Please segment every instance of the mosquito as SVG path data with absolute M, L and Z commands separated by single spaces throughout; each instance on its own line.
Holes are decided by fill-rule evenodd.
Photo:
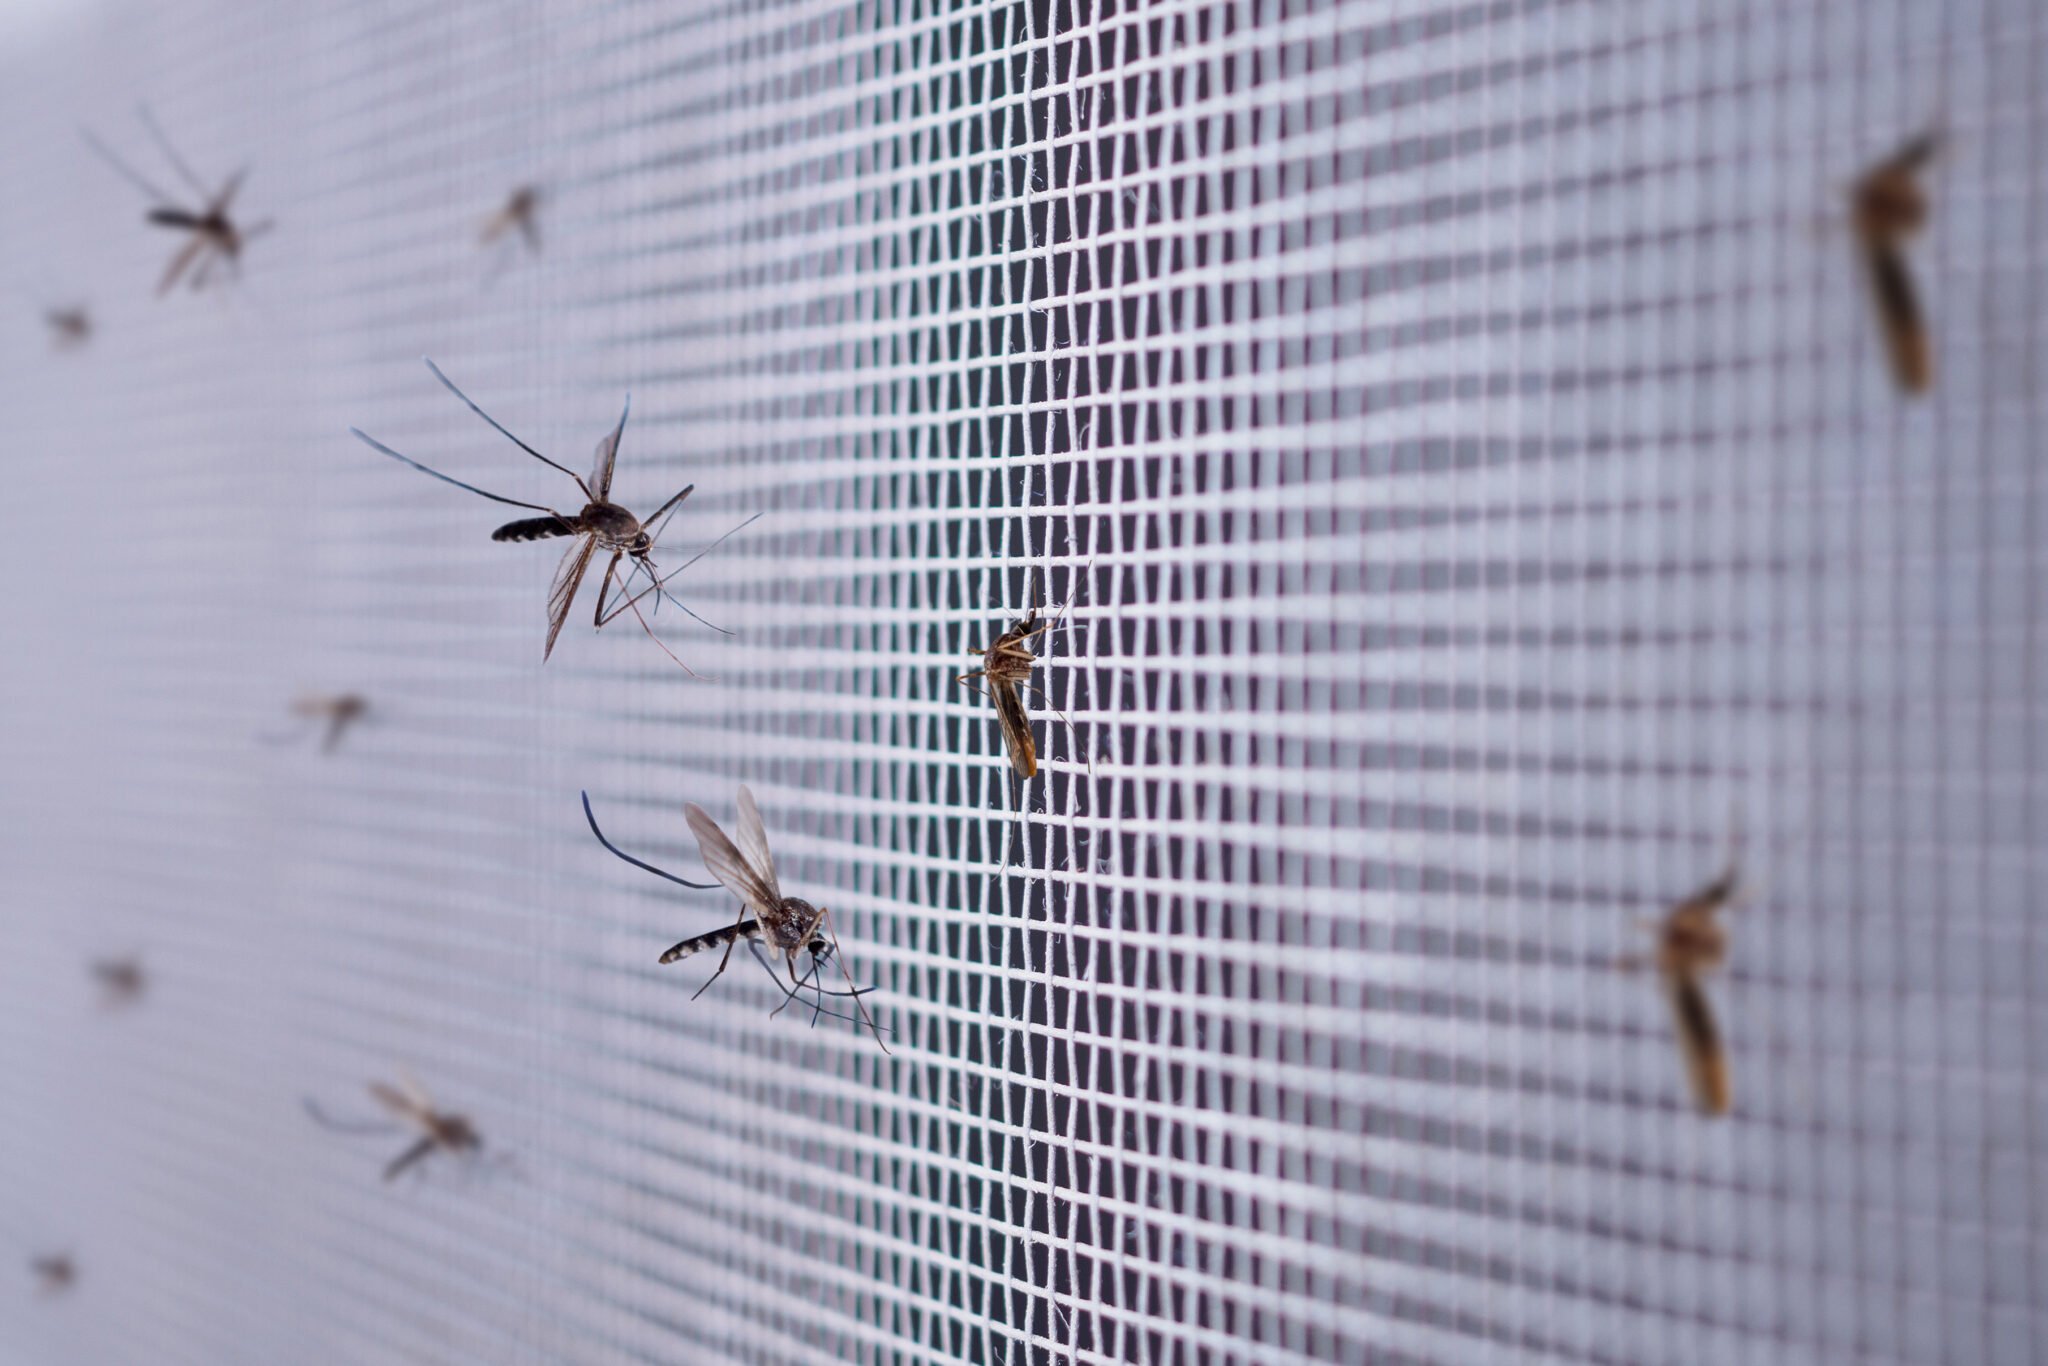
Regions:
M 417 1081 L 408 1074 L 401 1074 L 401 1086 L 395 1087 L 379 1082 L 368 1083 L 369 1094 L 402 1126 L 408 1125 L 420 1131 L 418 1139 L 385 1166 L 383 1180 L 391 1181 L 438 1149 L 460 1156 L 480 1152 L 484 1143 L 467 1117 L 438 1110 Z M 336 1132 L 355 1134 L 378 1134 L 392 1132 L 388 1124 L 351 1124 L 331 1119 L 309 1099 L 304 1106 L 315 1121 Z
M 1708 971 L 1724 965 L 1727 952 L 1727 932 L 1716 916 L 1735 905 L 1741 888 L 1738 867 L 1733 860 L 1721 876 L 1674 906 L 1661 921 L 1649 922 L 1659 941 L 1652 963 L 1661 976 L 1671 1008 L 1681 1053 L 1696 1102 L 1702 1111 L 1715 1115 L 1728 1113 L 1731 1103 L 1731 1088 L 1725 1048 L 1700 978 Z M 1617 965 L 1629 971 L 1644 965 L 1640 959 L 1624 959 Z
M 44 321 L 49 331 L 53 349 L 62 351 L 75 350 L 89 341 L 92 333 L 92 322 L 87 309 L 82 305 L 63 308 L 49 308 L 44 311 Z
M 339 694 L 307 694 L 295 699 L 290 706 L 291 713 L 305 723 L 326 722 L 321 748 L 323 753 L 333 753 L 348 729 L 367 714 L 370 705 L 362 694 L 350 692 Z M 292 734 L 264 737 L 279 742 L 293 738 Z
M 68 1253 L 33 1258 L 29 1266 L 37 1278 L 41 1293 L 48 1298 L 59 1295 L 70 1289 L 77 1280 L 77 1269 L 74 1261 Z
M 1939 149 L 1939 134 L 1931 131 L 1912 140 L 1863 174 L 1851 192 L 1853 225 L 1869 276 L 1878 317 L 1895 380 L 1908 393 L 1924 393 L 1932 387 L 1933 369 L 1928 326 L 1904 252 L 1904 242 L 1924 227 L 1929 213 L 1928 197 L 1918 178 Z
M 687 940 L 666 951 L 659 961 L 664 965 L 708 948 L 723 946 L 729 956 L 732 945 L 744 937 L 750 950 L 784 998 L 771 1017 L 799 999 L 799 991 L 809 985 L 816 994 L 812 1023 L 822 1016 L 849 1021 L 854 1018 L 823 1008 L 825 997 L 858 999 L 873 988 L 855 988 L 845 992 L 825 991 L 820 979 L 825 962 L 837 948 L 836 938 L 830 941 L 818 931 L 823 922 L 823 912 L 812 912 L 805 902 L 784 903 L 777 897 L 777 905 L 791 904 L 816 917 L 816 922 L 800 947 L 811 954 L 811 964 L 800 979 L 794 976 L 795 949 L 788 951 L 792 967 L 792 984 L 785 985 L 761 948 L 769 935 L 760 929 L 758 920 L 751 920 Z M 582 795 L 584 812 L 593 834 L 604 848 L 624 862 L 689 889 L 717 891 L 721 883 L 697 883 L 682 878 L 624 852 L 605 836 L 597 822 L 586 790 Z M 769 862 L 768 886 L 775 889 L 772 862 Z M 759 837 L 755 844 L 766 857 L 765 837 Z M 743 811 L 743 825 L 746 810 L 753 810 L 749 793 Z M 691 998 L 699 996 L 711 985 L 709 980 Z M 725 969 L 724 959 L 711 981 Z M 753 818 L 758 833 L 759 821 L 757 810 Z M 704 839 L 699 831 L 700 848 Z
M 147 985 L 146 975 L 139 959 L 132 958 L 99 960 L 91 964 L 91 973 L 102 989 L 102 1004 L 110 1009 L 131 1004 L 140 999 Z
M 657 607 L 664 597 L 701 624 L 711 625 L 669 594 L 653 563 L 652 552 L 673 514 L 695 488 L 688 484 L 643 521 L 609 499 L 617 452 L 630 410 L 630 395 L 616 427 L 597 443 L 591 475 L 587 480 L 515 437 L 447 378 L 429 357 L 422 360 L 443 385 L 491 427 L 535 459 L 570 476 L 585 500 L 581 511 L 572 515 L 541 505 L 497 495 L 431 469 L 352 427 L 351 433 L 373 449 L 437 479 L 496 502 L 540 512 L 546 515 L 509 522 L 492 532 L 493 541 L 518 542 L 564 537 L 574 538 L 555 574 L 548 598 L 548 628 L 543 661 L 550 657 L 581 583 L 597 550 L 611 552 L 602 578 L 593 622 L 599 630 L 630 609 L 649 637 L 686 672 L 696 676 L 652 630 L 638 604 L 651 591 Z M 650 586 L 629 597 L 637 575 L 646 573 Z M 709 551 L 709 547 L 674 572 L 680 573 Z M 633 561 L 628 573 L 618 574 L 621 559 Z M 725 535 L 731 536 L 755 519 L 750 519 Z
M 188 241 L 172 258 L 157 288 L 159 297 L 169 292 L 197 262 L 190 284 L 194 291 L 205 287 L 215 263 L 223 260 L 231 274 L 239 275 L 241 253 L 246 244 L 272 227 L 269 219 L 244 229 L 237 226 L 231 216 L 232 204 L 247 174 L 246 168 L 234 172 L 217 191 L 209 192 L 169 141 L 146 106 L 137 112 L 166 159 L 197 197 L 198 209 L 187 208 L 134 170 L 88 130 L 81 130 L 87 142 L 114 170 L 156 202 L 145 220 L 152 225 L 190 233 Z
M 1056 616 L 1039 625 L 1039 603 L 1034 590 L 1034 602 L 1025 618 L 1017 620 L 986 647 L 969 647 L 968 653 L 982 656 L 982 668 L 955 677 L 956 684 L 968 684 L 976 678 L 985 678 L 987 686 L 981 689 L 994 704 L 1001 732 L 1015 772 L 1026 781 L 1038 772 L 1038 756 L 1021 690 L 1032 686 L 1029 681 L 1037 660 L 1026 642 L 1055 629 L 1073 603 L 1072 597 Z
M 479 243 L 486 246 L 498 241 L 508 232 L 516 229 L 530 253 L 538 254 L 541 244 L 536 216 L 542 193 L 536 185 L 522 185 L 513 190 L 504 206 L 487 221 L 480 234 Z

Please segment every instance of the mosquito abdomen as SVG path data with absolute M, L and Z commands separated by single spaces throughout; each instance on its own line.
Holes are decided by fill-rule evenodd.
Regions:
M 545 517 L 518 520 L 501 526 L 492 533 L 492 540 L 502 542 L 521 542 L 572 535 L 576 533 L 577 527 L 566 519 L 553 515 Z
M 761 932 L 758 922 L 752 918 L 701 934 L 677 943 L 661 955 L 659 963 L 667 964 L 703 951 L 732 943 L 741 938 L 758 938 Z

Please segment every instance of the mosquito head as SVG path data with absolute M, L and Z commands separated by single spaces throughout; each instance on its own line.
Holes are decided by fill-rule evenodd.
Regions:
M 627 552 L 634 557 L 643 561 L 647 560 L 653 548 L 653 542 L 648 532 L 643 529 L 635 533 L 628 543 Z
M 805 947 L 811 956 L 811 966 L 806 980 L 814 980 L 817 975 L 821 973 L 832 952 L 832 945 L 823 935 L 814 932 L 808 943 Z
M 814 968 L 822 963 L 829 950 L 823 928 L 827 913 L 825 908 L 814 908 L 796 898 L 785 898 L 783 905 L 802 918 L 791 927 L 799 929 L 792 943 L 787 941 L 785 950 L 791 973 L 794 979 L 798 955 L 806 951 L 812 956 Z

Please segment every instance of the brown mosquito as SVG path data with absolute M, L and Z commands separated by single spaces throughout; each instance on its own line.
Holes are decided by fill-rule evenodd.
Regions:
M 1721 876 L 1677 904 L 1659 921 L 1647 923 L 1658 936 L 1658 949 L 1649 964 L 1657 969 L 1664 985 L 1691 1088 L 1700 1110 L 1713 1115 L 1726 1114 L 1731 1106 L 1731 1088 L 1725 1048 L 1701 981 L 1706 972 L 1724 965 L 1727 952 L 1727 932 L 1716 916 L 1735 905 L 1741 888 L 1738 867 L 1733 861 Z M 1617 965 L 1629 971 L 1645 966 L 1641 959 L 1623 959 Z
M 109 1009 L 131 1004 L 140 999 L 146 989 L 147 979 L 139 958 L 130 958 L 98 960 L 91 964 L 91 973 L 102 989 L 102 1004 Z
M 987 687 L 981 689 L 994 704 L 1001 732 L 1015 772 L 1023 779 L 1033 778 L 1038 770 L 1038 756 L 1022 694 L 1027 687 L 1045 700 L 1044 694 L 1029 683 L 1037 659 L 1026 642 L 1055 629 L 1073 602 L 1072 598 L 1054 617 L 1040 624 L 1036 591 L 1033 604 L 1025 618 L 1017 620 L 986 647 L 969 647 L 968 653 L 982 656 L 982 668 L 955 677 L 956 684 L 970 684 L 975 678 L 985 678 Z
M 697 804 L 685 804 L 685 814 L 706 864 L 720 883 L 742 900 L 741 917 L 732 925 L 683 940 L 666 950 L 658 961 L 665 965 L 716 947 L 723 950 L 718 968 L 692 996 L 694 1001 L 727 969 L 734 944 L 744 941 L 785 957 L 790 985 L 785 991 L 785 1007 L 805 985 L 812 985 L 827 958 L 837 956 L 849 990 L 843 993 L 819 993 L 852 998 L 860 1019 L 881 1043 L 881 1034 L 860 998 L 869 989 L 855 988 L 827 919 L 828 911 L 797 898 L 783 897 L 758 810 L 748 787 L 738 791 L 738 847 Z M 621 852 L 604 837 L 591 814 L 586 793 L 585 809 L 594 833 L 608 850 L 631 864 L 688 887 L 704 889 L 709 885 L 689 882 Z M 813 967 L 800 978 L 795 967 L 799 953 L 810 953 Z
M 321 748 L 323 753 L 331 753 L 337 748 L 346 731 L 367 714 L 370 705 L 362 694 L 350 692 L 338 694 L 309 693 L 294 699 L 290 706 L 291 714 L 304 723 L 297 731 L 262 737 L 272 743 L 285 743 L 304 733 L 304 725 L 325 724 Z
M 73 1258 L 66 1253 L 33 1258 L 29 1265 L 37 1279 L 40 1291 L 45 1297 L 53 1297 L 68 1291 L 76 1282 L 78 1272 Z
M 1869 277 L 1877 315 L 1896 383 L 1908 393 L 1922 393 L 1932 388 L 1933 366 L 1928 325 L 1904 252 L 1904 242 L 1924 227 L 1929 213 L 1928 197 L 1918 178 L 1939 149 L 1939 134 L 1931 131 L 1912 140 L 1860 176 L 1851 193 L 1853 226 Z
M 197 208 L 186 208 L 127 164 L 88 130 L 81 130 L 88 144 L 119 174 L 156 202 L 145 220 L 152 225 L 188 233 L 190 237 L 169 263 L 156 291 L 161 296 L 174 288 L 190 269 L 193 290 L 204 288 L 216 262 L 224 262 L 231 274 L 239 275 L 241 253 L 246 244 L 272 227 L 269 220 L 242 229 L 231 218 L 232 204 L 247 174 L 246 168 L 233 173 L 216 191 L 209 191 L 171 144 L 146 106 L 138 114 L 170 165 L 196 196 Z
M 508 232 L 516 230 L 530 253 L 538 253 L 541 246 L 537 218 L 537 212 L 542 196 L 538 186 L 522 185 L 513 190 L 506 203 L 485 224 L 479 236 L 480 245 L 488 246 L 500 240 Z
M 438 472 L 351 427 L 351 433 L 371 448 L 430 476 L 493 501 L 546 514 L 508 523 L 492 532 L 493 541 L 519 542 L 562 537 L 574 538 L 556 572 L 548 597 L 548 629 L 543 658 L 549 658 L 587 570 L 599 549 L 611 554 L 602 578 L 593 623 L 599 630 L 630 609 L 649 637 L 683 669 L 695 675 L 654 632 L 637 604 L 653 592 L 656 611 L 664 597 L 701 624 L 710 625 L 666 591 L 667 579 L 657 574 L 651 555 L 670 518 L 695 487 L 687 484 L 644 521 L 609 499 L 617 453 L 630 410 L 630 395 L 616 427 L 597 443 L 591 476 L 587 479 L 537 451 L 501 425 L 444 375 L 431 359 L 423 358 L 428 368 L 443 385 L 491 427 L 535 459 L 570 476 L 585 500 L 583 508 L 572 516 L 552 508 L 498 495 Z M 631 593 L 637 575 L 645 573 L 649 587 Z M 712 547 L 708 547 L 673 573 L 685 570 Z M 622 558 L 632 562 L 628 573 L 618 573 Z
M 50 334 L 52 349 L 65 351 L 78 349 L 91 339 L 92 323 L 88 310 L 82 305 L 69 307 L 44 309 L 43 317 Z
M 439 1149 L 458 1156 L 479 1153 L 484 1145 L 479 1134 L 466 1117 L 437 1109 L 419 1083 L 408 1074 L 401 1074 L 401 1085 L 396 1087 L 379 1082 L 368 1083 L 369 1093 L 400 1126 L 414 1128 L 419 1135 L 415 1142 L 391 1160 L 384 1169 L 383 1179 L 389 1182 Z M 373 1123 L 353 1124 L 331 1119 L 309 1099 L 304 1106 L 315 1121 L 334 1131 L 351 1134 L 383 1134 L 392 1132 L 393 1125 Z

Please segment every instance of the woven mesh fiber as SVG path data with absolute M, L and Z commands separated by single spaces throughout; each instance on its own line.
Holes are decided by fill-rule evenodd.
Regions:
M 0 388 L 10 500 L 0 698 L 0 1358 L 10 1362 L 1997 1362 L 2048 1354 L 2043 886 L 2043 192 L 2048 12 L 2023 0 L 1853 4 L 392 3 L 107 0 L 0 14 Z M 649 621 L 694 679 L 627 617 L 593 633 L 594 576 L 543 667 L 551 547 L 488 540 L 513 515 L 367 450 L 348 426 L 495 494 L 574 509 L 575 489 L 469 414 L 419 363 L 424 353 L 517 436 L 577 471 L 632 394 L 614 494 L 638 513 L 695 484 L 657 552 L 682 597 Z M 884 1034 L 790 1008 L 752 960 L 655 962 L 670 943 L 732 922 L 735 902 L 627 867 L 591 838 L 578 793 L 626 852 L 705 882 L 684 803 L 733 828 L 739 786 L 756 794 L 785 891 L 823 907 Z M 1893 389 L 1845 217 L 1855 175 L 1933 126 L 1932 219 L 1908 257 L 1927 298 L 1938 379 L 1920 400 Z M 1731 1065 L 1732 1114 L 1695 1111 L 1654 973 L 1621 971 L 1658 915 L 1735 859 L 1746 877 L 1725 969 L 1705 980 Z M 208 185 L 247 165 L 237 213 L 274 220 L 233 281 L 151 297 L 176 240 L 77 135 L 83 125 L 167 191 L 187 192 L 134 112 L 142 100 Z M 479 1129 L 484 1153 L 379 1181 L 407 1140 L 324 1129 L 377 1117 L 363 1084 L 409 1073 Z M 1012 775 L 989 700 L 954 678 L 1035 603 L 1037 778 Z M 370 709 L 330 755 L 286 710 L 302 692 L 361 692 Z M 538 249 L 478 234 L 518 185 L 539 186 Z M 87 965 L 133 955 L 148 975 L 140 1001 L 103 1007 Z M 39 312 L 78 300 L 95 319 L 85 347 L 53 351 Z M 26 1262 L 62 1250 L 79 1267 L 69 1294 L 39 1298 Z

